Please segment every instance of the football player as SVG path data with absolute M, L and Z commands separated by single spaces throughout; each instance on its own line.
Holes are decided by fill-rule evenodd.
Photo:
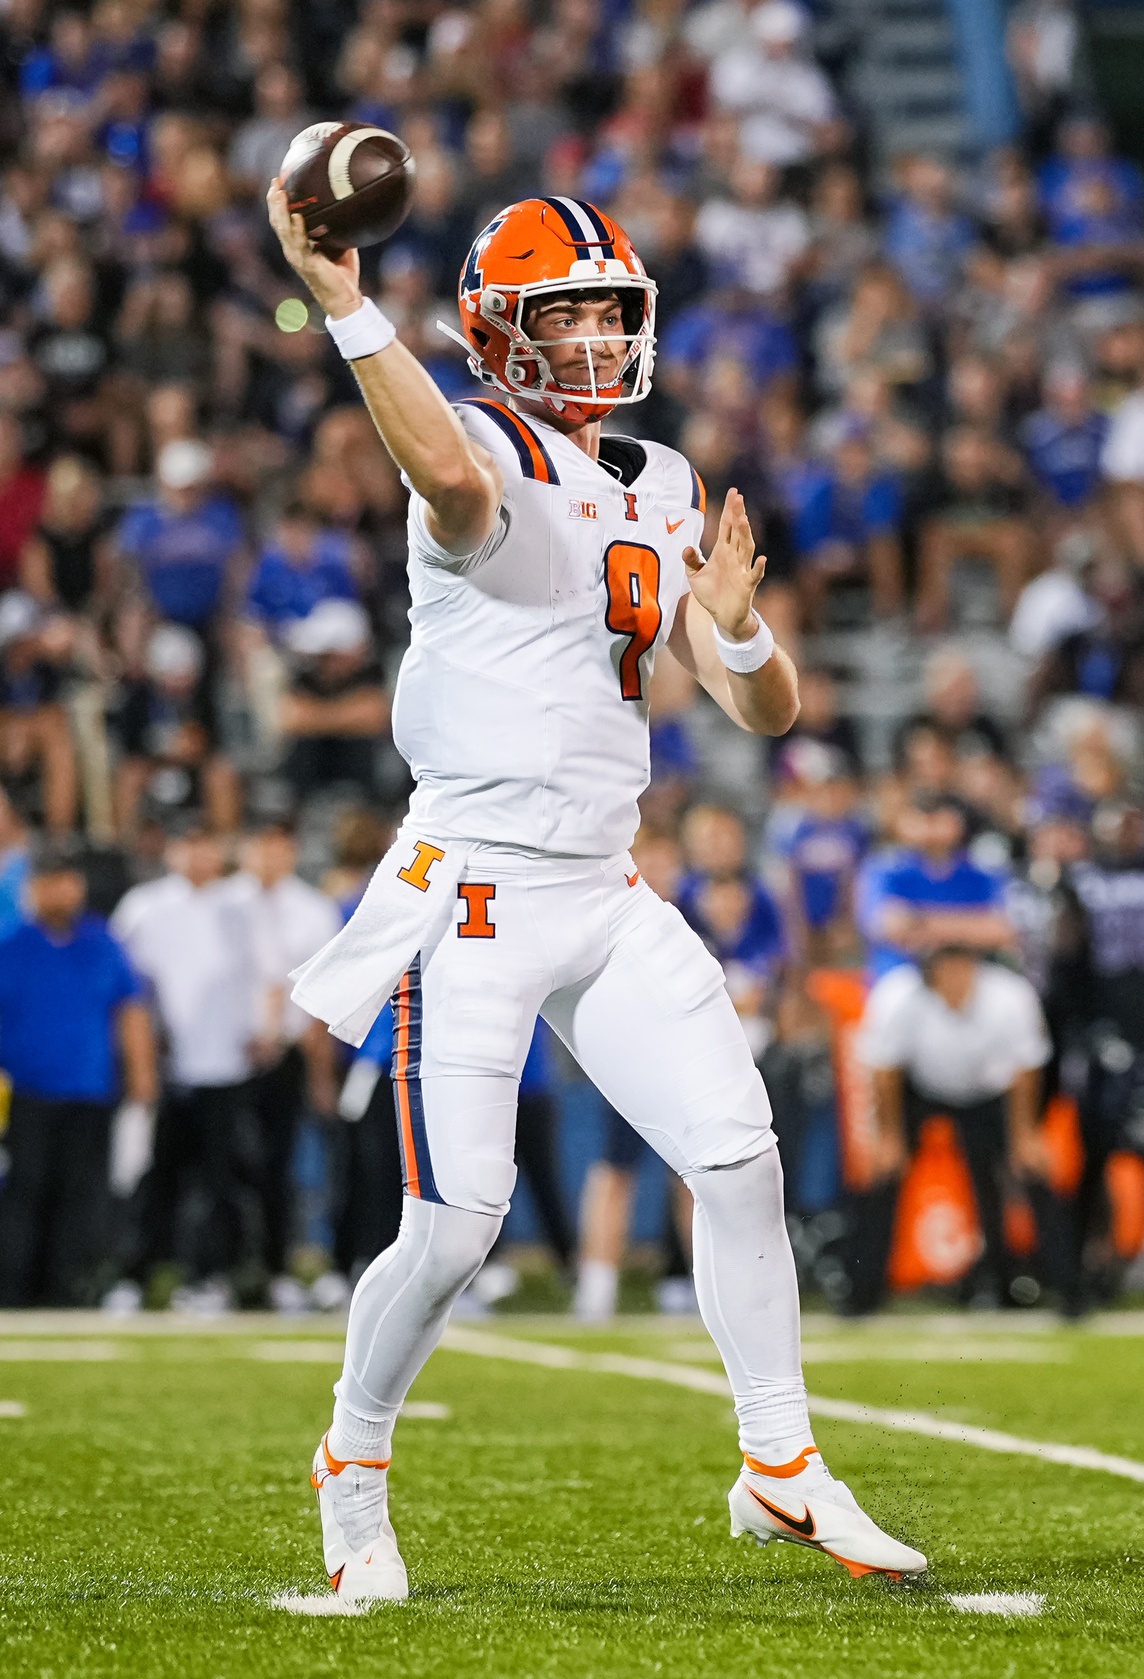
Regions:
M 622 229 L 592 205 L 560 196 L 509 205 L 476 239 L 459 283 L 463 341 L 485 393 L 451 408 L 360 285 L 356 251 L 331 260 L 313 248 L 277 181 L 267 201 L 286 258 L 311 290 L 411 491 L 408 528 L 412 634 L 395 693 L 393 735 L 417 782 L 408 818 L 347 928 L 297 974 L 296 999 L 346 1040 L 359 1043 L 395 985 L 395 1094 L 406 1190 L 399 1239 L 366 1270 L 353 1296 L 332 1424 L 313 1460 L 328 1572 L 336 1591 L 351 1599 L 404 1597 L 408 1582 L 388 1514 L 386 1475 L 395 1420 L 408 1390 L 441 1336 L 454 1300 L 478 1271 L 497 1236 L 513 1190 L 517 1084 L 538 1012 L 544 1016 L 604 1095 L 685 1179 L 693 1194 L 695 1283 L 701 1312 L 724 1360 L 735 1398 L 744 1466 L 730 1494 L 732 1533 L 791 1540 L 828 1552 L 854 1574 L 922 1572 L 926 1558 L 882 1532 L 826 1468 L 811 1435 L 800 1360 L 799 1305 L 769 1103 L 717 964 L 678 913 L 649 890 L 628 854 L 649 772 L 647 687 L 656 652 L 666 644 L 738 726 L 763 736 L 785 733 L 798 713 L 796 671 L 752 606 L 762 570 L 740 494 L 728 492 L 712 552 L 700 554 L 704 489 L 686 460 L 669 447 L 601 432 L 603 416 L 648 394 L 653 364 L 655 287 Z

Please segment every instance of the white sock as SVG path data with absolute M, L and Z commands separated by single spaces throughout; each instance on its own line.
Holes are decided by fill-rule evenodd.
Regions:
M 363 1417 L 340 1398 L 336 1398 L 333 1418 L 327 1437 L 328 1449 L 334 1458 L 341 1461 L 374 1463 L 385 1462 L 390 1458 L 392 1434 L 399 1407 L 385 1407 L 374 1417 Z
M 742 1451 L 771 1466 L 788 1463 L 813 1442 L 801 1365 L 797 1277 L 784 1218 L 781 1166 L 774 1143 L 764 1153 L 741 1165 L 686 1174 L 686 1181 L 695 1199 L 694 1236 L 694 1275 L 700 1313 L 721 1354 L 734 1395 Z
M 453 1302 L 480 1269 L 500 1230 L 502 1219 L 406 1196 L 398 1240 L 366 1269 L 355 1290 L 350 1305 L 343 1372 L 336 1386 L 335 1426 L 341 1442 L 344 1430 L 359 1439 L 354 1422 L 378 1425 L 372 1438 L 386 1447 L 379 1455 L 388 1456 L 388 1438 L 381 1425 L 390 1431 L 411 1385 L 436 1346 L 447 1323 Z
M 602 1261 L 584 1260 L 579 1264 L 574 1304 L 574 1312 L 577 1319 L 583 1322 L 602 1322 L 610 1320 L 615 1314 L 618 1296 L 619 1273 L 617 1267 Z

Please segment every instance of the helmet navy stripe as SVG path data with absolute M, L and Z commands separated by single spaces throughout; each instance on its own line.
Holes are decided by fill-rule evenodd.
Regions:
M 606 228 L 594 207 L 585 202 L 569 198 L 562 198 L 555 200 L 574 222 L 578 222 L 581 234 L 591 240 L 590 256 L 593 260 L 602 261 L 607 256 L 614 256 L 614 243 L 609 237 Z
M 607 247 L 609 254 L 614 254 L 614 243 L 609 234 L 603 219 L 593 205 L 584 201 L 575 201 L 581 211 L 588 219 L 596 230 L 601 244 Z
M 585 253 L 597 243 L 596 237 L 585 237 L 584 229 L 579 226 L 558 198 L 546 198 L 542 201 L 554 210 L 560 217 L 574 244 Z

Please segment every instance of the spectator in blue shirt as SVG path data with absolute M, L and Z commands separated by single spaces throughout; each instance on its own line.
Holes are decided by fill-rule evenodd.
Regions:
M 149 1015 L 127 957 L 101 920 L 84 914 L 86 883 L 72 855 L 61 846 L 45 849 L 37 859 L 29 886 L 32 920 L 0 942 L 0 1062 L 13 1087 L 6 1144 L 12 1165 L 0 1199 L 0 1303 L 7 1307 L 92 1304 L 98 1295 L 100 1262 L 106 1258 L 105 1227 L 111 1117 L 123 1083 L 129 1099 L 151 1105 L 157 1096 L 155 1058 Z
M 875 856 L 858 891 L 860 926 L 869 943 L 870 968 L 874 979 L 903 963 L 920 960 L 935 949 L 954 943 L 983 952 L 994 952 L 1011 947 L 1015 933 L 1004 907 L 1005 879 L 973 864 L 966 855 L 967 819 L 963 803 L 949 794 L 919 793 L 898 819 L 898 833 L 904 849 L 890 861 Z
M 1044 406 L 1026 419 L 1021 428 L 1021 442 L 1033 476 L 1058 508 L 1072 512 L 1087 506 L 1101 484 L 1101 454 L 1109 427 L 1108 417 L 1095 408 L 1086 372 L 1077 365 L 1059 364 L 1048 369 L 1043 385 Z
M 869 578 L 874 612 L 880 616 L 891 616 L 901 608 L 903 596 L 901 533 L 903 497 L 897 476 L 877 470 L 864 428 L 856 424 L 849 427 L 835 451 L 832 469 L 807 499 L 794 527 L 795 546 L 802 561 L 798 577 L 806 616 L 814 628 L 820 623 L 830 585 L 839 578 L 863 574 Z
M 360 594 L 354 577 L 352 540 L 344 531 L 323 529 L 305 502 L 293 501 L 285 508 L 278 522 L 273 542 L 262 550 L 249 585 L 246 604 L 247 614 L 264 628 L 272 640 L 278 640 L 291 625 L 307 616 L 320 601 L 333 598 L 355 601 Z
M 694 806 L 684 819 L 683 836 L 689 871 L 680 883 L 677 906 L 723 967 L 727 987 L 753 1049 L 760 1054 L 765 1041 L 764 1011 L 770 989 L 786 953 L 786 938 L 778 906 L 766 886 L 748 870 L 746 829 L 740 817 L 731 810 L 711 805 Z
M 53 19 L 48 44 L 33 49 L 24 60 L 20 72 L 20 92 L 26 100 L 50 91 L 65 91 L 85 99 L 90 98 L 96 90 L 102 66 L 93 47 L 89 19 L 78 9 L 60 10 Z
M 855 876 L 869 846 L 869 829 L 857 813 L 858 787 L 845 754 L 837 750 L 807 740 L 804 744 L 804 812 L 794 829 L 779 842 L 790 871 L 790 907 L 804 953 L 812 963 L 836 961 L 850 953 L 854 943 L 853 899 Z
M 1139 170 L 1127 161 L 1110 156 L 1108 129 L 1098 120 L 1081 116 L 1065 122 L 1060 130 L 1057 154 L 1045 164 L 1040 177 L 1041 198 L 1055 245 L 1076 248 L 1077 256 L 1067 288 L 1077 297 L 1120 294 L 1133 288 L 1135 266 L 1126 250 L 1119 260 L 1116 249 L 1136 245 L 1141 235 L 1144 188 Z
M 1136 207 L 1117 207 L 1115 187 L 1106 179 L 1098 177 L 1082 182 L 1075 191 L 1076 205 L 1072 212 L 1057 219 L 1053 228 L 1053 241 L 1058 249 L 1057 272 L 1065 281 L 1066 290 L 1078 299 L 1127 295 L 1133 291 L 1137 272 L 1142 220 Z
M 168 621 L 189 627 L 206 636 L 222 604 L 230 574 L 242 543 L 242 529 L 237 508 L 229 498 L 208 488 L 214 462 L 207 446 L 192 440 L 175 440 L 161 449 L 156 468 L 161 492 L 157 498 L 130 509 L 120 525 L 116 540 L 121 553 L 135 563 L 157 614 Z
M 100 92 L 100 105 L 103 119 L 94 136 L 96 147 L 120 168 L 131 168 L 144 177 L 149 169 L 148 142 L 149 90 L 146 78 L 135 69 L 116 69 L 106 77 Z
M 1110 155 L 1110 136 L 1105 123 L 1091 116 L 1076 116 L 1062 124 L 1058 134 L 1057 151 L 1042 167 L 1039 179 L 1041 203 L 1054 233 L 1069 218 L 1083 211 L 1085 187 L 1096 180 L 1106 186 L 1111 193 L 1110 206 L 1114 212 L 1138 215 L 1144 205 L 1144 182 L 1136 165 Z
M 971 222 L 952 208 L 953 184 L 948 168 L 934 158 L 911 157 L 902 164 L 899 174 L 902 195 L 889 212 L 883 244 L 887 256 L 899 271 L 917 302 L 926 310 L 938 310 L 947 301 L 960 278 L 965 257 L 975 241 Z

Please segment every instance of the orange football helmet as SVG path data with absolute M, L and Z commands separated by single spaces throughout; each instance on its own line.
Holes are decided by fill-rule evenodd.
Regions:
M 656 289 L 623 229 L 589 203 L 564 197 L 523 200 L 502 210 L 475 239 L 459 281 L 459 312 L 471 370 L 483 383 L 509 395 L 537 400 L 567 418 L 582 422 L 597 419 L 617 405 L 641 401 L 650 391 L 655 341 L 654 330 Z M 617 295 L 622 308 L 626 353 L 617 378 L 605 385 L 597 381 L 592 337 L 533 340 L 523 329 L 528 310 L 540 298 L 594 293 Z M 544 351 L 556 343 L 584 343 L 587 353 L 588 384 L 573 385 L 556 380 Z

